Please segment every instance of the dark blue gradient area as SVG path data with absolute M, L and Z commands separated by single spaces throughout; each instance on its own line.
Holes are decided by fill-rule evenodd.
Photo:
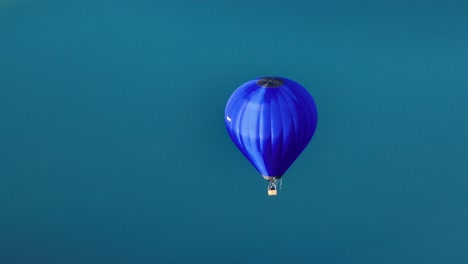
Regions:
M 225 123 L 229 135 L 237 147 L 259 172 L 262 176 L 281 178 L 309 143 L 315 132 L 317 124 L 317 111 L 315 103 L 312 97 L 305 88 L 293 81 L 285 78 L 279 78 L 284 81 L 277 87 L 264 87 L 259 84 L 261 80 L 278 79 L 278 78 L 267 77 L 249 81 L 238 88 L 228 100 L 225 110 Z

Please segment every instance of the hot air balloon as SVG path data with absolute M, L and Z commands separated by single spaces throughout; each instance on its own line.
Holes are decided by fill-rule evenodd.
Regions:
M 268 183 L 268 195 L 277 195 L 277 183 L 281 184 L 282 177 L 310 142 L 315 132 L 317 124 L 317 109 L 313 98 L 303 86 L 291 80 L 281 77 L 264 77 L 249 81 L 237 88 L 230 97 L 225 108 L 225 123 L 227 131 L 231 139 L 237 147 Z

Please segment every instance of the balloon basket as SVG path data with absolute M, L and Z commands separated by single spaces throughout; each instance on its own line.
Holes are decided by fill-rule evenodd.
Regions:
M 277 190 L 275 189 L 273 190 L 268 190 L 268 195 L 271 196 L 276 196 L 277 194 Z

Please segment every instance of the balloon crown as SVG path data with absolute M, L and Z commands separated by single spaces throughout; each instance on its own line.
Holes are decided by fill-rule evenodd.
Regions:
M 257 83 L 259 85 L 266 88 L 275 88 L 279 87 L 284 84 L 284 80 L 280 78 L 276 77 L 265 77 L 258 80 Z

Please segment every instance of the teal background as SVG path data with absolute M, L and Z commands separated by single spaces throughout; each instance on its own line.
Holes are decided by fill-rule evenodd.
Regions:
M 468 135 L 468 3 L 464 1 L 345 1 L 282 1 L 238 0 L 234 1 L 118 0 L 44 1 L 2 0 L 0 8 L 0 263 L 389 263 L 468 263 Z M 263 75 L 277 75 L 290 78 L 304 85 L 316 99 L 319 116 L 317 132 L 309 146 L 285 175 L 282 189 L 277 197 L 267 197 L 266 183 L 230 141 L 224 127 L 224 106 L 231 93 L 244 82 Z

